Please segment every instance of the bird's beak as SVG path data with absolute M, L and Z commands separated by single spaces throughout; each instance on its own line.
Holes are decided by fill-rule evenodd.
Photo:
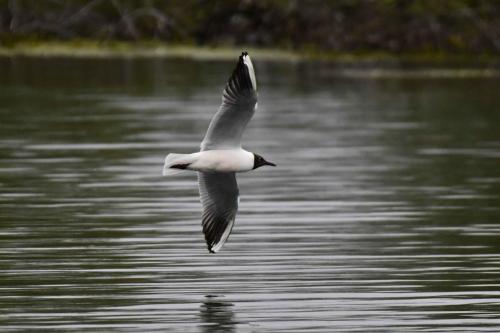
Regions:
M 276 167 L 276 164 L 272 163 L 273 162 L 264 161 L 264 165 L 268 165 L 271 166 Z

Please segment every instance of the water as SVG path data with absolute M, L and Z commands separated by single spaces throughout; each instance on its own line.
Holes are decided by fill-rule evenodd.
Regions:
M 246 147 L 277 163 L 279 168 L 265 168 L 238 176 L 242 201 L 233 233 L 220 254 L 208 254 L 202 237 L 196 177 L 190 174 L 167 179 L 160 176 L 164 156 L 169 152 L 195 152 L 219 103 L 222 86 L 232 69 L 233 62 L 145 59 L 1 58 L 0 63 L 0 323 L 1 332 L 392 332 L 411 331 L 444 332 L 500 331 L 500 116 L 499 79 L 398 77 L 367 78 L 345 75 L 329 64 L 299 64 L 256 61 L 259 83 L 259 110 L 245 134 Z

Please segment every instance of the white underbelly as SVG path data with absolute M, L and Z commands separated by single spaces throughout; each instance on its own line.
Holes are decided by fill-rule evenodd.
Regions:
M 205 151 L 193 154 L 193 155 L 197 155 L 197 159 L 187 167 L 189 169 L 199 171 L 235 172 L 242 172 L 252 170 L 254 161 L 253 154 L 242 149 L 236 150 L 213 150 Z

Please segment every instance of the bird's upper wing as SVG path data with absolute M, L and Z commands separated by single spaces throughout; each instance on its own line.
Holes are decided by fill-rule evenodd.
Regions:
M 223 92 L 222 103 L 218 111 L 212 119 L 204 139 L 201 144 L 201 150 L 228 149 L 237 148 L 241 147 L 241 139 L 243 131 L 255 112 L 255 107 L 257 102 L 256 81 L 255 74 L 251 60 L 247 53 L 243 52 Z
M 209 251 L 213 253 L 218 252 L 228 238 L 233 227 L 238 206 L 239 196 L 239 192 L 236 180 L 235 173 L 210 173 L 198 172 L 198 177 L 200 197 L 203 207 L 202 222 L 203 230 Z

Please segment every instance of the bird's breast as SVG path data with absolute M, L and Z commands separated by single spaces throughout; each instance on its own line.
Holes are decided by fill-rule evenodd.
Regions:
M 189 165 L 188 169 L 199 171 L 233 172 L 242 172 L 251 170 L 253 167 L 253 154 L 242 149 L 236 150 L 212 150 L 196 153 L 198 157 L 195 162 Z

